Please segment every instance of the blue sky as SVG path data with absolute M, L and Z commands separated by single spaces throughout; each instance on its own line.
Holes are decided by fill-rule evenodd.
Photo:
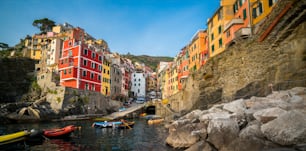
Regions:
M 184 46 L 189 42 L 198 29 L 205 29 L 207 20 L 216 10 L 219 6 L 220 0 L 0 0 L 0 16 L 1 20 L 0 37 L 0 41 L 13 46 L 19 42 L 19 40 L 27 35 L 32 35 L 39 32 L 38 28 L 32 26 L 32 23 L 35 19 L 48 18 L 59 24 L 66 22 L 76 27 L 81 27 L 88 33 L 97 39 L 103 39 L 107 41 L 112 52 L 118 52 L 121 54 L 131 53 L 137 55 L 169 56 L 174 57 L 180 50 Z

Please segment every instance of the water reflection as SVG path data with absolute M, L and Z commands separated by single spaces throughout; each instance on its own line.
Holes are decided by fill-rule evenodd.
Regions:
M 168 132 L 163 126 L 159 125 L 147 125 L 145 121 L 140 119 L 137 119 L 133 129 L 123 129 L 123 130 L 108 128 L 95 128 L 91 127 L 92 121 L 73 121 L 65 122 L 45 123 L 25 124 L 19 125 L 19 128 L 24 129 L 48 129 L 58 127 L 63 127 L 71 124 L 82 127 L 80 131 L 74 132 L 70 139 L 54 139 L 46 140 L 41 144 L 33 145 L 28 147 L 29 150 L 38 151 L 104 151 L 141 151 L 145 150 L 152 151 L 173 151 L 175 150 L 165 145 L 165 140 Z M 13 124 L 11 125 L 0 125 L 0 131 L 12 131 L 16 130 L 17 124 Z

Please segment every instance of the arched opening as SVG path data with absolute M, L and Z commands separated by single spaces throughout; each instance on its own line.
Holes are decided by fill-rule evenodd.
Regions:
M 156 107 L 154 106 L 148 106 L 146 109 L 146 113 L 149 115 L 155 115 L 156 113 Z

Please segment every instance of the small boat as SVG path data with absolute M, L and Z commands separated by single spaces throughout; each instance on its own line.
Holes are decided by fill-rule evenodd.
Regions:
M 132 128 L 135 123 L 136 122 L 132 122 L 118 121 L 106 121 L 102 122 L 94 122 L 92 125 L 92 127 L 101 128 L 116 128 L 123 129 L 128 128 L 128 129 Z
M 105 121 L 103 122 L 94 122 L 92 125 L 92 127 L 103 128 L 110 128 L 114 127 L 114 128 L 123 123 L 120 121 Z
M 62 138 L 69 137 L 71 133 L 75 131 L 77 128 L 77 127 L 73 125 L 68 125 L 70 126 L 67 126 L 63 128 L 57 128 L 48 130 L 44 130 L 44 131 L 43 135 L 48 138 Z
M 146 121 L 147 119 L 147 123 L 151 125 L 152 124 L 158 124 L 164 121 L 164 118 L 160 117 L 162 116 L 156 115 L 147 115 L 148 116 L 145 116 Z
M 13 143 L 25 140 L 26 136 L 30 135 L 30 132 L 26 130 L 22 130 L 24 131 L 21 131 L 14 133 L 0 136 L 0 146 Z
M 158 119 L 151 119 L 146 122 L 150 125 L 153 124 L 158 124 L 164 121 L 164 119 L 162 118 Z

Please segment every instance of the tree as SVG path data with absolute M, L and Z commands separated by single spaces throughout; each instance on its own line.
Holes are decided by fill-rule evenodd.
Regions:
M 39 28 L 42 33 L 45 32 L 51 31 L 53 26 L 55 26 L 55 22 L 51 20 L 47 19 L 49 18 L 44 18 L 42 19 L 34 20 L 32 24 L 34 26 L 38 28 Z

